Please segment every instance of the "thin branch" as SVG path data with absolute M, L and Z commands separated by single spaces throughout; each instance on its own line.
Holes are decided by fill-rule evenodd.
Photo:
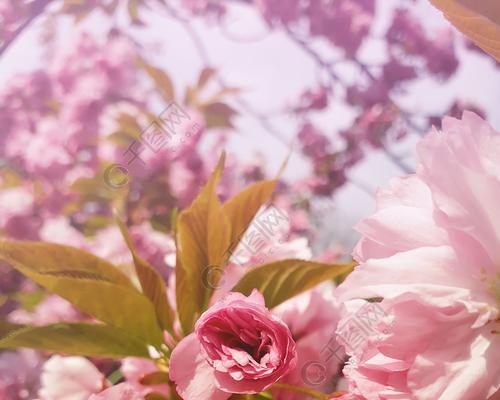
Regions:
M 241 109 L 253 118 L 268 132 L 283 145 L 299 156 L 304 157 L 303 153 L 296 152 L 289 141 L 272 124 L 269 117 L 260 113 L 253 108 L 247 101 L 240 97 L 235 97 L 235 102 L 239 105 Z M 190 37 L 196 48 L 203 63 L 207 65 L 212 65 L 210 58 L 199 35 L 192 27 L 189 20 L 181 15 L 169 6 L 166 6 L 167 11 L 170 16 L 179 22 Z M 297 43 L 323 66 L 329 70 L 331 77 L 341 83 L 342 82 L 333 70 L 331 65 L 322 60 L 320 56 L 304 42 L 300 39 L 296 38 Z M 352 179 L 352 184 L 367 195 L 371 197 L 374 191 L 366 185 Z M 230 87 L 218 73 L 214 78 L 221 88 Z
M 0 46 L 0 56 L 6 51 L 23 31 L 40 15 L 41 15 L 47 6 L 52 0 L 35 0 L 30 6 L 30 15 L 24 22 L 20 24 L 10 37 Z
M 312 58 L 328 73 L 332 80 L 339 83 L 345 87 L 345 84 L 333 68 L 333 64 L 326 61 L 304 40 L 300 38 L 286 25 L 285 30 L 288 34 L 289 38 L 295 43 Z M 399 168 L 406 173 L 412 173 L 412 169 L 396 156 L 389 151 L 385 146 L 383 150 L 387 157 Z M 350 59 L 374 82 L 376 78 L 371 72 L 366 65 L 362 64 L 359 60 L 354 58 Z M 413 128 L 416 127 L 408 114 L 403 110 L 389 97 L 390 103 L 396 107 L 400 111 L 404 121 Z M 329 87 L 330 91 L 333 88 Z
M 412 174 L 415 172 L 414 169 L 409 166 L 396 155 L 387 147 L 383 144 L 382 143 L 381 149 L 384 154 L 398 167 L 405 173 L 408 174 Z
M 189 20 L 181 15 L 170 6 L 166 6 L 167 11 L 171 17 L 177 20 L 181 25 L 190 37 L 195 46 L 202 61 L 205 65 L 212 65 L 210 58 L 206 50 L 200 37 L 196 31 L 191 25 Z M 278 131 L 274 127 L 267 117 L 256 111 L 250 104 L 240 97 L 235 97 L 235 102 L 248 114 L 258 121 L 260 125 L 270 133 L 276 139 L 285 146 L 289 148 L 290 144 L 284 136 Z M 230 86 L 217 74 L 214 78 L 221 88 L 226 88 Z
M 416 133 L 421 136 L 425 134 L 426 130 L 415 123 L 411 117 L 411 113 L 402 108 L 388 93 L 388 98 L 390 103 L 399 111 L 402 118 L 405 123 Z M 365 64 L 361 63 L 358 59 L 353 58 L 352 61 L 364 72 L 366 76 L 368 76 L 370 80 L 374 81 L 377 79 Z
M 334 62 L 329 62 L 324 60 L 319 53 L 314 50 L 309 44 L 308 42 L 300 38 L 287 26 L 285 26 L 285 30 L 292 41 L 297 45 L 306 53 L 318 64 L 325 70 L 333 81 L 345 86 L 345 84 L 340 77 L 333 68 Z M 330 90 L 332 89 L 330 85 Z

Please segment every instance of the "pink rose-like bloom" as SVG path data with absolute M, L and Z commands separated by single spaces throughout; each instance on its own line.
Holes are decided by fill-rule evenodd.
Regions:
M 360 265 L 337 290 L 340 300 L 345 301 L 346 315 L 340 326 L 357 316 L 366 298 L 384 298 L 378 305 L 378 318 L 371 318 L 369 330 L 356 344 L 346 338 L 346 348 L 352 359 L 343 372 L 350 380 L 350 392 L 362 399 L 471 400 L 488 399 L 500 389 L 500 257 L 499 201 L 500 197 L 500 135 L 477 115 L 466 111 L 461 120 L 446 117 L 443 122 L 443 132 L 433 131 L 418 145 L 418 168 L 416 174 L 392 181 L 391 188 L 378 192 L 376 213 L 357 226 L 363 236 L 354 253 Z M 338 337 L 348 337 L 338 329 Z
M 208 309 L 197 321 L 194 333 L 184 338 L 174 350 L 171 357 L 170 378 L 176 383 L 178 393 L 186 400 L 200 400 L 204 399 L 217 400 L 228 398 L 231 393 L 256 393 L 266 390 L 294 368 L 296 364 L 296 347 L 290 331 L 283 321 L 269 312 L 264 303 L 264 297 L 255 289 L 250 296 L 246 297 L 239 293 L 231 293 Z
M 41 388 L 39 394 L 40 400 L 88 400 L 89 396 L 96 394 L 102 391 L 106 384 L 106 379 L 96 367 L 88 360 L 82 357 L 62 357 L 57 355 L 52 357 L 44 364 L 41 379 Z

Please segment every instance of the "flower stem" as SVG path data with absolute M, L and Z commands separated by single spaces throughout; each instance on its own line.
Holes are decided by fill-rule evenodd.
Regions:
M 309 388 L 292 385 L 283 383 L 275 383 L 272 387 L 272 388 L 277 389 L 282 389 L 299 393 L 305 394 L 320 400 L 327 400 L 328 396 L 325 394 Z

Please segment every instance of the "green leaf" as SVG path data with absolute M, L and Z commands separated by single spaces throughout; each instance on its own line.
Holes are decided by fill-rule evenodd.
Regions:
M 146 344 L 121 329 L 103 325 L 78 323 L 60 323 L 46 326 L 30 326 L 14 330 L 0 340 L 0 349 L 17 348 L 25 347 L 44 351 L 57 352 L 74 355 L 120 358 L 131 356 L 149 358 L 149 354 Z
M 24 327 L 24 325 L 16 324 L 3 320 L 0 320 L 0 340 L 11 333 Z
M 115 267 L 104 260 L 82 250 L 57 244 L 38 242 L 23 242 L 2 240 L 0 244 L 0 258 L 7 262 L 22 273 L 50 291 L 61 296 L 83 311 L 106 323 L 111 326 L 124 329 L 132 335 L 140 338 L 150 344 L 158 345 L 162 343 L 162 332 L 156 321 L 156 316 L 153 304 L 131 284 L 130 280 Z
M 215 102 L 203 106 L 203 111 L 207 126 L 209 128 L 221 127 L 222 128 L 232 128 L 233 126 L 231 120 L 238 113 L 232 107 L 224 103 L 220 102 Z
M 61 277 L 89 279 L 117 284 L 121 286 L 133 288 L 133 286 L 130 280 L 112 264 L 103 259 L 85 251 L 72 247 L 53 243 L 41 242 L 0 240 L 0 258 L 17 268 L 18 264 L 23 269 L 54 277 Z
M 237 114 L 237 111 L 233 108 L 227 104 L 220 102 L 214 102 L 216 103 L 211 103 L 205 106 L 205 111 L 209 113 L 214 113 L 212 114 L 220 115 L 229 119 L 233 116 Z
M 127 6 L 129 16 L 132 22 L 133 23 L 137 24 L 141 24 L 140 17 L 139 19 L 139 14 L 138 1 L 136 0 L 129 0 Z
M 344 273 L 353 267 L 353 263 L 343 264 L 327 264 L 309 261 L 294 259 L 289 259 L 266 264 L 258 267 L 251 270 L 246 274 L 242 278 L 232 290 L 238 292 L 249 295 L 254 288 L 259 290 L 264 296 L 267 308 L 272 308 L 297 295 L 314 287 L 320 283 L 327 280 L 331 280 Z
M 148 262 L 138 255 L 127 228 L 115 212 L 117 222 L 119 226 L 120 230 L 129 249 L 132 254 L 136 271 L 144 293 L 155 306 L 156 315 L 161 328 L 168 331 L 173 334 L 174 313 L 168 301 L 166 287 L 162 277 L 155 268 L 151 266 Z
M 151 385 L 168 384 L 169 380 L 168 373 L 163 371 L 156 371 L 154 372 L 146 375 L 139 380 L 140 385 Z
M 175 97 L 174 85 L 171 79 L 167 73 L 160 69 L 151 65 L 143 59 L 139 57 L 138 62 L 139 67 L 143 69 L 150 77 L 155 83 L 159 87 L 157 88 L 162 95 L 163 99 L 167 102 L 174 101 Z
M 20 303 L 20 307 L 24 310 L 31 312 L 33 312 L 37 305 L 42 302 L 47 295 L 46 291 L 42 289 L 28 292 L 18 292 L 13 295 L 12 299 Z
M 198 80 L 198 84 L 197 85 L 199 89 L 202 89 L 207 83 L 214 75 L 216 71 L 215 69 L 210 67 L 205 67 L 201 72 Z
M 223 210 L 227 215 L 231 222 L 231 230 L 230 251 L 235 249 L 240 239 L 259 210 L 264 204 L 268 202 L 277 184 L 278 180 L 270 180 L 268 181 L 260 181 L 249 186 L 225 202 L 222 207 Z
M 223 211 L 215 190 L 223 169 L 225 156 L 224 153 L 206 185 L 190 207 L 180 213 L 177 220 L 176 240 L 177 248 L 176 283 L 176 294 L 179 319 L 184 333 L 190 333 L 198 316 L 204 311 L 214 287 L 205 283 L 203 275 L 205 270 L 211 265 L 223 266 L 228 258 L 227 250 L 230 243 L 230 223 Z

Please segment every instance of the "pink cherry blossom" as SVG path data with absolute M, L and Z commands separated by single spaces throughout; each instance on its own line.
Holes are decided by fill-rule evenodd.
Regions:
M 45 362 L 41 376 L 41 388 L 39 392 L 40 400 L 88 400 L 91 395 L 96 394 L 102 391 L 106 384 L 106 379 L 90 361 L 82 357 L 64 357 L 55 355 Z
M 442 78 L 447 79 L 455 73 L 459 65 L 459 61 L 455 53 L 454 31 L 447 29 L 436 34 L 436 39 L 432 41 L 432 45 L 428 47 L 424 55 L 429 72 Z
M 143 400 L 144 396 L 138 391 L 132 385 L 128 383 L 123 383 L 113 386 L 105 390 L 98 394 L 94 394 L 89 397 L 88 396 L 88 400 Z
M 127 382 L 129 384 L 134 387 L 137 392 L 142 394 L 143 396 L 153 392 L 168 396 L 169 392 L 169 388 L 168 385 L 144 385 L 140 383 L 141 379 L 148 375 L 159 371 L 154 362 L 150 360 L 130 357 L 129 357 L 122 360 L 121 371 Z
M 98 256 L 118 265 L 127 264 L 132 264 L 132 257 L 128 248 L 118 227 L 116 226 L 110 226 L 98 231 L 91 244 L 91 251 Z
M 39 381 L 40 369 L 42 362 L 41 357 L 34 350 L 20 350 L 16 351 L 5 351 L 0 353 L 0 398 L 3 400 L 27 400 L 31 399 L 35 396 L 38 389 Z
M 130 229 L 130 234 L 138 252 L 145 259 L 160 272 L 162 276 L 166 279 L 170 276 L 175 266 L 175 244 L 173 238 L 159 231 L 153 229 L 150 223 L 144 222 L 143 224 L 135 226 Z
M 68 218 L 63 216 L 44 219 L 43 225 L 40 229 L 39 234 L 41 240 L 82 248 L 88 247 L 88 243 L 82 233 L 72 226 Z
M 255 0 L 256 5 L 259 10 L 263 15 L 264 18 L 271 24 L 278 22 L 285 24 L 287 24 L 296 20 L 300 17 L 300 4 L 299 0 Z
M 15 238 L 32 239 L 36 238 L 40 222 L 38 219 L 33 217 L 34 208 L 35 204 L 35 200 L 31 190 L 23 186 L 18 186 L 0 191 L 0 229 L 4 230 L 9 235 Z
M 14 2 L 2 1 L 0 4 L 0 20 L 2 23 L 0 30 L 0 43 L 11 39 L 13 33 L 22 20 L 25 12 L 24 8 L 26 8 L 22 2 Z
M 32 313 L 22 309 L 18 309 L 9 314 L 9 321 L 15 323 L 24 324 L 45 325 L 60 322 L 80 322 L 84 317 L 84 315 L 76 309 L 72 304 L 58 296 L 54 295 L 49 295 L 41 302 L 36 306 Z
M 500 387 L 500 348 L 499 333 L 500 299 L 499 295 L 500 279 L 498 248 L 500 238 L 497 201 L 500 196 L 500 135 L 477 115 L 465 112 L 461 120 L 446 118 L 443 122 L 443 132 L 430 132 L 418 146 L 419 167 L 415 175 L 393 181 L 390 189 L 379 191 L 377 212 L 357 226 L 363 235 L 354 255 L 361 264 L 337 290 L 341 299 L 362 298 L 384 298 L 379 306 L 383 313 L 358 344 L 345 344 L 352 361 L 344 371 L 350 379 L 353 393 L 368 399 L 398 398 L 423 400 L 428 398 L 473 400 L 492 396 Z M 345 321 L 351 320 L 359 307 L 359 300 L 346 303 Z
M 340 2 L 325 2 L 316 0 L 310 2 L 308 10 L 310 21 L 310 30 L 311 34 L 325 37 L 335 45 L 343 49 L 349 57 L 354 55 L 360 47 L 369 32 L 373 19 L 375 8 L 375 0 L 348 0 Z
M 176 383 L 178 392 L 185 400 L 220 399 L 228 398 L 231 393 L 256 393 L 266 390 L 296 366 L 296 349 L 290 331 L 284 322 L 266 309 L 263 296 L 255 290 L 248 298 L 239 293 L 231 293 L 208 309 L 197 321 L 194 333 L 184 338 L 174 350 L 171 357 L 170 378 Z

